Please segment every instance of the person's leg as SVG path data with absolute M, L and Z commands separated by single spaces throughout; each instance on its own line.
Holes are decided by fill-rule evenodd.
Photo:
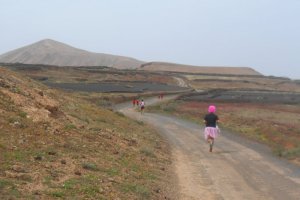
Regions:
M 144 107 L 142 105 L 141 110 L 141 114 L 143 114 Z
M 209 150 L 209 152 L 212 152 L 214 142 L 214 138 L 210 136 L 208 136 Z
M 210 151 L 211 153 L 213 149 L 214 139 L 211 139 L 210 147 Z

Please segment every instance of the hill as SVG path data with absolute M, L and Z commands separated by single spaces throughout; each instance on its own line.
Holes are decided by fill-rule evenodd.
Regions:
M 49 39 L 45 39 L 33 44 L 8 52 L 4 54 L 0 55 L 0 63 L 12 63 L 35 64 L 39 64 L 61 66 L 101 66 L 112 67 L 122 69 L 130 69 L 139 67 L 143 62 L 132 58 L 122 56 L 118 56 L 107 54 L 99 53 L 95 53 L 75 48 L 66 44 Z
M 194 73 L 213 74 L 244 75 L 261 75 L 260 73 L 251 68 L 245 67 L 223 67 L 203 66 L 195 66 L 179 64 L 162 62 L 150 62 L 148 63 L 142 64 L 140 68 L 138 69 L 149 71 L 164 71 L 173 72 Z
M 75 94 L 65 93 L 51 89 L 19 74 L 0 67 L 0 199 L 55 199 L 59 198 L 66 199 L 164 199 L 166 194 L 165 186 L 170 185 L 168 174 L 170 160 L 167 146 L 153 129 L 138 121 L 131 120 L 120 113 L 99 107 L 80 98 Z
M 76 48 L 54 40 L 49 39 L 45 39 L 30 45 L 22 47 L 0 55 L 0 63 L 5 63 L 10 64 L 14 63 L 47 65 L 58 66 L 90 66 L 88 67 L 97 66 L 102 66 L 120 69 L 138 69 L 148 71 L 164 71 L 173 72 L 192 73 L 215 74 L 247 75 L 261 75 L 260 73 L 249 67 L 225 67 L 203 66 L 195 66 L 163 62 L 151 62 L 147 63 L 128 57 L 99 53 L 95 53 Z

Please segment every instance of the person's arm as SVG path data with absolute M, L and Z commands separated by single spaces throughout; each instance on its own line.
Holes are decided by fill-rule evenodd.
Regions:
M 205 116 L 203 121 L 206 126 L 207 124 L 207 116 Z
M 218 116 L 216 116 L 216 127 L 219 131 L 219 126 L 218 126 L 220 121 Z

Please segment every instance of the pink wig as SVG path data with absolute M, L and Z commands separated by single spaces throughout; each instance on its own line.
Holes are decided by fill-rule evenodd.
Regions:
M 216 107 L 214 105 L 210 105 L 208 109 L 208 112 L 211 113 L 215 113 L 216 111 Z

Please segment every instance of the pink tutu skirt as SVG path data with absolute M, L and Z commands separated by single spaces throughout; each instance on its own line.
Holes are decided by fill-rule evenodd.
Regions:
M 220 129 L 217 127 L 206 127 L 204 131 L 204 135 L 206 140 L 210 137 L 212 138 L 216 138 L 220 132 Z

